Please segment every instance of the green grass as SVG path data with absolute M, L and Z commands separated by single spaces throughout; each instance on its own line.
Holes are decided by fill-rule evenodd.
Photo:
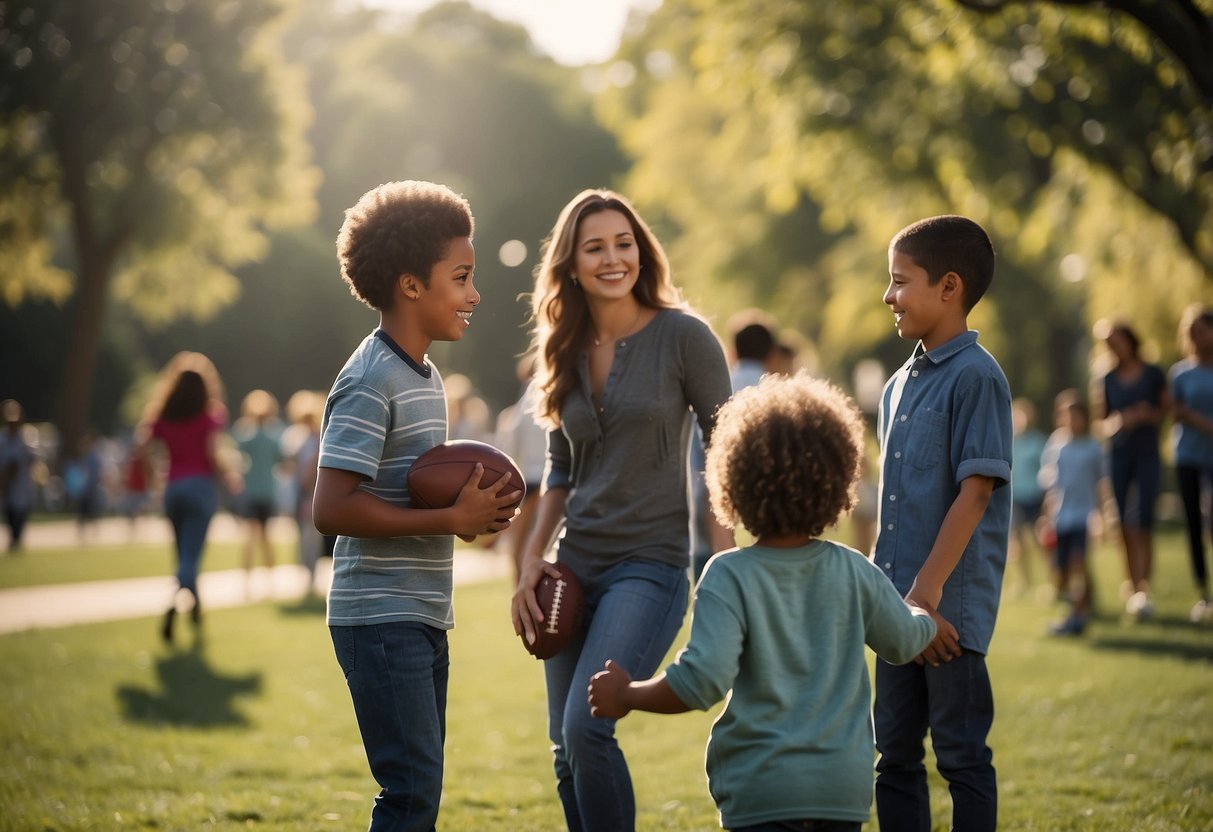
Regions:
M 345 830 L 365 828 L 374 791 L 343 681 L 336 667 L 319 603 L 291 603 L 213 611 L 206 619 L 206 644 L 172 651 L 159 645 L 151 618 L 0 636 L 0 688 L 6 700 L 0 715 L 0 830 Z M 992 741 L 1000 777 L 1002 830 L 1096 830 L 1118 832 L 1205 830 L 1213 827 L 1213 632 L 1186 623 L 1191 591 L 1178 538 L 1168 534 L 1161 547 L 1157 584 L 1158 617 L 1148 624 L 1124 624 L 1115 613 L 1119 567 L 1110 547 L 1097 553 L 1101 607 L 1107 612 L 1083 639 L 1054 640 L 1041 635 L 1057 610 L 1032 595 L 1006 598 L 990 659 L 998 710 Z M 509 587 L 500 581 L 457 589 L 458 627 L 453 633 L 443 830 L 556 830 L 563 826 L 550 768 L 541 667 L 521 649 L 507 622 Z M 706 790 L 702 753 L 712 713 L 670 717 L 636 714 L 622 722 L 620 733 L 636 782 L 640 829 L 702 830 L 716 828 L 716 813 Z M 931 774 L 936 829 L 947 829 L 948 801 L 942 780 Z M 50 554 L 62 567 L 76 554 Z
M 105 580 L 174 574 L 176 567 L 172 543 L 140 543 L 127 544 L 97 544 L 82 546 L 29 549 L 20 554 L 0 556 L 0 589 L 89 581 Z M 202 562 L 202 571 L 210 571 L 239 568 L 241 564 L 241 544 L 208 542 Z M 279 562 L 294 562 L 296 555 L 294 544 L 278 543 L 277 548 Z

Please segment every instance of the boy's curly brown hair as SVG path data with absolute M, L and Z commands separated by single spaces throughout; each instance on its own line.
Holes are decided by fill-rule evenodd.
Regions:
M 706 472 L 712 507 L 723 525 L 731 529 L 738 521 L 754 536 L 804 535 L 818 537 L 854 505 L 864 445 L 864 422 L 850 398 L 839 387 L 801 372 L 792 377 L 766 376 L 758 385 L 741 390 L 719 410 L 707 457 Z
M 451 239 L 473 236 L 474 221 L 468 202 L 445 186 L 425 181 L 407 180 L 383 184 L 367 192 L 347 211 L 337 239 L 337 248 L 342 277 L 355 297 L 376 310 L 388 310 L 394 297 L 397 281 L 402 274 L 412 274 L 428 286 L 432 266 L 442 260 Z

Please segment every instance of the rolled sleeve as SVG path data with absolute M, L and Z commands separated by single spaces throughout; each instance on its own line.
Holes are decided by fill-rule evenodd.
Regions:
M 958 407 L 953 423 L 964 427 L 953 432 L 952 456 L 957 462 L 955 477 L 957 485 L 972 476 L 988 477 L 997 480 L 996 488 L 1010 483 L 1012 450 L 1006 439 L 1013 433 L 1010 421 L 1010 406 L 1009 391 L 993 377 L 982 376 L 957 398 Z

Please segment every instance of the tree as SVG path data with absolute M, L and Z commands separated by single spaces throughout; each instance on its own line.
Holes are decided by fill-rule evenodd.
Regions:
M 204 317 L 232 301 L 240 289 L 232 269 L 267 252 L 263 229 L 310 220 L 314 207 L 311 196 L 317 179 L 303 139 L 307 119 L 299 77 L 285 67 L 277 41 L 283 10 L 278 0 L 124 0 L 83 4 L 65 0 L 27 0 L 0 5 L 0 253 L 0 286 L 9 304 L 45 296 L 62 303 L 71 294 L 74 310 L 65 369 L 60 380 L 59 420 L 64 448 L 71 448 L 84 429 L 107 303 L 117 299 L 147 320 L 164 322 L 185 315 Z
M 1169 346 L 1178 307 L 1209 291 L 1213 269 L 1213 185 L 1210 111 L 1174 60 L 1130 18 L 1040 4 L 1010 6 L 997 15 L 977 15 L 947 0 L 910 4 L 873 0 L 844 5 L 768 1 L 722 5 L 704 0 L 667 0 L 619 56 L 635 70 L 635 81 L 605 94 L 601 110 L 637 159 L 629 183 L 649 205 L 663 205 L 680 232 L 672 243 L 686 271 L 733 287 L 726 295 L 735 305 L 739 287 L 824 343 L 820 351 L 843 378 L 852 360 L 895 343 L 880 298 L 886 240 L 907 221 L 932 213 L 963 212 L 989 227 L 1001 254 L 991 301 L 977 308 L 977 324 L 988 341 L 1034 345 L 1038 350 L 1003 350 L 1024 364 L 1013 369 L 1012 385 L 1043 398 L 1082 369 L 1089 320 L 1124 308 Z M 1168 280 L 1168 292 L 1148 291 L 1152 275 Z M 800 234 L 788 232 L 793 216 L 800 220 Z

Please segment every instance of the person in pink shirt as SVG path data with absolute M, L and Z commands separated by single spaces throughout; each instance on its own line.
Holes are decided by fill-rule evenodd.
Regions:
M 188 608 L 195 628 L 201 625 L 201 607 L 198 596 L 197 579 L 209 524 L 218 506 L 218 485 L 222 470 L 217 452 L 217 444 L 227 423 L 227 413 L 221 381 L 213 363 L 204 355 L 194 352 L 180 352 L 163 369 L 136 434 L 141 452 L 154 442 L 163 446 L 168 458 L 168 472 L 164 495 L 164 510 L 173 527 L 176 548 L 178 588 L 162 622 L 161 634 L 166 642 L 172 642 L 178 600 L 184 595 L 192 602 Z

